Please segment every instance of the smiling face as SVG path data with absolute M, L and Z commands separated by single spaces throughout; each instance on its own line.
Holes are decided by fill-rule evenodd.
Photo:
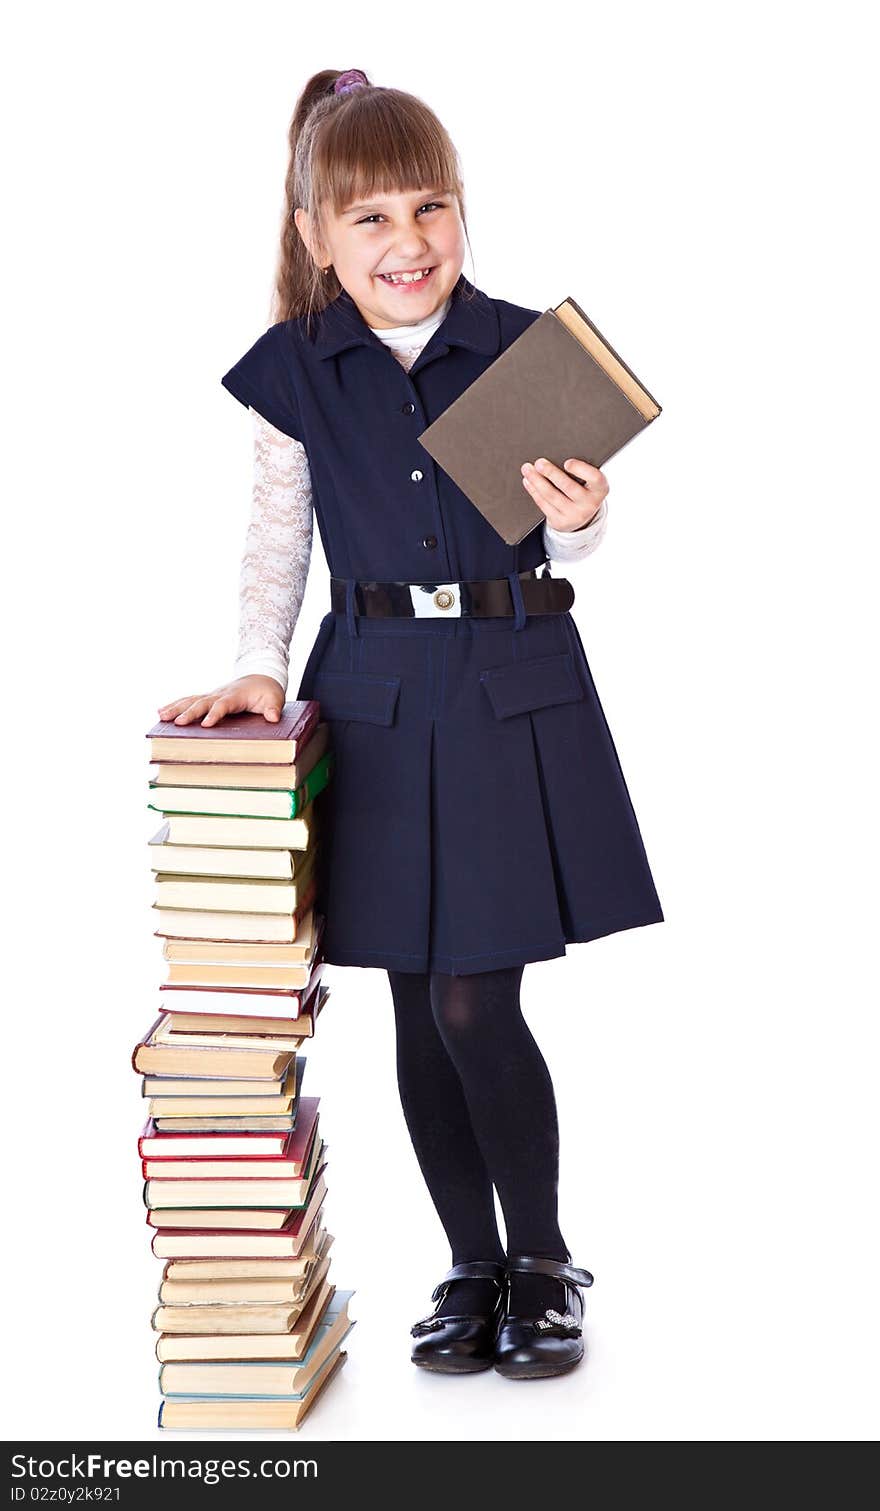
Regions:
M 324 246 L 312 245 L 308 214 L 297 208 L 294 217 L 301 235 L 321 267 L 331 262 L 340 282 L 357 305 L 368 326 L 385 329 L 422 320 L 439 308 L 455 286 L 463 265 L 465 245 L 464 229 L 456 195 L 423 190 L 374 195 L 349 206 L 338 215 L 326 208 Z M 409 281 L 414 272 L 424 276 Z

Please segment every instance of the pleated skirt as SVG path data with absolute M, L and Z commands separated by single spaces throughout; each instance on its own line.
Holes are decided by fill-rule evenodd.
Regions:
M 343 613 L 324 616 L 296 696 L 318 700 L 336 758 L 331 782 L 316 800 L 318 910 L 326 918 L 322 957 L 331 964 L 462 975 L 557 957 L 570 945 L 664 919 L 635 813 L 572 614 L 530 616 L 520 631 L 511 619 L 359 619 L 353 636 Z

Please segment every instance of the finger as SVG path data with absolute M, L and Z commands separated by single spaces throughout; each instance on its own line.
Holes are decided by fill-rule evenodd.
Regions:
M 224 717 L 230 713 L 247 709 L 247 700 L 240 695 L 228 694 L 212 700 L 205 716 L 201 721 L 203 727 L 211 727 Z
M 188 723 L 197 718 L 207 709 L 211 701 L 210 696 L 202 696 L 195 699 L 176 716 L 174 722 L 183 724 Z
M 535 499 L 544 510 L 549 524 L 555 529 L 568 531 L 582 528 L 591 522 L 601 507 L 601 499 L 589 489 L 578 483 L 579 497 L 572 502 L 556 488 L 557 505 L 546 504 L 540 499 Z
M 191 704 L 196 695 L 190 695 L 186 697 L 177 699 L 158 708 L 159 717 L 166 721 L 173 718 L 180 711 Z
M 582 480 L 596 497 L 600 504 L 609 491 L 609 485 L 606 475 L 598 468 L 580 458 L 569 458 L 563 463 L 566 470 Z
M 539 457 L 535 463 L 535 470 L 540 477 L 548 480 L 562 493 L 569 499 L 582 507 L 584 490 L 584 484 L 579 475 L 572 476 L 547 458 Z M 598 469 L 590 468 L 598 476 Z M 590 464 L 583 464 L 584 468 Z
M 524 474 L 522 478 L 523 486 L 544 513 L 550 525 L 556 528 L 564 528 L 567 522 L 566 516 L 554 500 L 553 493 L 557 501 L 563 497 L 555 486 L 542 480 L 539 474 L 533 472 L 530 476 Z
M 271 698 L 263 701 L 259 710 L 268 721 L 272 722 L 276 722 L 280 719 L 281 703 Z

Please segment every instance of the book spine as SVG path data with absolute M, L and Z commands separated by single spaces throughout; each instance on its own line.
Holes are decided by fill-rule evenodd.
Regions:
M 151 1043 L 153 1036 L 165 1017 L 165 1013 L 162 1009 L 142 1042 L 137 1043 L 132 1053 L 131 1062 L 133 1068 L 137 1073 L 140 1068 L 137 1063 L 137 1057 L 140 1051 L 145 1048 Z
M 312 906 L 316 895 L 317 883 L 313 875 L 307 884 L 302 900 L 298 902 L 293 914 L 295 921 L 299 924 Z
M 328 751 L 316 764 L 307 776 L 295 794 L 295 815 L 299 817 L 305 808 L 328 784 L 332 769 L 332 752 Z
M 294 761 L 299 758 L 301 751 L 305 746 L 316 728 L 318 721 L 318 706 L 315 700 L 308 700 L 299 731 L 292 739 L 292 753 Z
M 637 376 L 594 323 L 572 297 L 568 295 L 566 302 L 570 304 L 588 327 L 590 328 L 607 350 L 616 360 L 638 387 L 657 408 L 658 414 L 662 412 L 662 408 L 657 400 L 647 389 L 641 379 Z M 553 314 L 559 319 L 556 309 L 547 312 Z

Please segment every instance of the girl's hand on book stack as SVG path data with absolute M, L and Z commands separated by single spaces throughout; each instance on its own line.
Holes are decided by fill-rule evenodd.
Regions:
M 237 712 L 261 713 L 269 722 L 278 722 L 284 700 L 284 693 L 279 683 L 271 676 L 252 674 L 232 681 L 206 694 L 180 698 L 157 709 L 162 720 L 185 725 L 199 718 L 204 727 L 213 726 L 225 716 Z
M 537 458 L 534 466 L 527 461 L 521 468 L 524 487 L 545 514 L 551 527 L 563 531 L 575 530 L 586 526 L 598 511 L 609 490 L 609 485 L 604 473 L 584 460 L 573 458 L 565 459 L 564 470 L 545 458 Z

